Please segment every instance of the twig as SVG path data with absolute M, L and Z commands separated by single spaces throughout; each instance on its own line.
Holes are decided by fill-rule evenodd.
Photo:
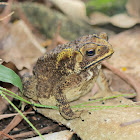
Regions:
M 108 63 L 106 62 L 101 63 L 107 68 L 111 70 L 113 73 L 117 75 L 124 80 L 134 88 L 137 93 L 136 100 L 136 101 L 140 101 L 140 83 L 135 80 L 130 76 L 122 72 L 116 68 L 115 68 Z
M 10 114 L 6 114 L 0 115 L 0 120 L 3 120 L 1 119 L 12 117 L 16 115 L 19 115 L 19 113 L 14 113 Z M 23 114 L 25 115 L 30 114 L 34 114 L 36 112 L 33 111 L 31 112 L 24 112 Z
M 9 135 L 10 134 L 5 134 L 4 132 L 0 131 L 1 135 L 5 135 L 7 138 L 7 139 L 11 138 L 9 139 L 16 140 Z
M 138 119 L 133 121 L 122 123 L 119 125 L 122 127 L 127 126 L 132 124 L 140 122 L 140 119 Z
M 61 26 L 61 22 L 59 21 L 56 32 L 52 40 L 52 43 L 47 50 L 48 51 L 52 50 L 53 49 L 57 46 L 57 38 L 58 38 Z
M 28 131 L 30 132 L 21 133 L 21 134 L 12 135 L 11 134 L 12 138 L 17 138 L 30 137 L 36 136 L 38 134 L 34 131 Z M 55 125 L 45 127 L 39 130 L 38 130 L 41 134 L 45 133 L 49 133 L 50 132 L 58 127 L 58 124 L 53 124 Z M 9 139 L 5 137 L 4 139 Z
M 29 21 L 22 9 L 20 5 L 19 4 L 16 8 L 19 16 L 25 23 L 30 29 L 31 31 L 35 30 L 35 29 Z M 16 5 L 18 2 L 19 1 L 15 0 Z
M 19 115 L 15 116 L 14 118 L 10 123 L 2 132 L 4 133 L 8 133 L 16 126 L 22 121 L 23 117 L 22 117 Z M 29 112 L 32 110 L 32 109 L 31 108 L 26 111 Z M 0 138 L 1 140 L 3 136 L 0 135 Z M 25 114 L 25 116 L 26 116 L 26 115 Z
M 0 18 L 0 21 L 2 21 L 14 14 L 14 11 L 10 13 L 2 18 Z
M 0 18 L 0 22 L 1 21 L 5 24 L 7 24 L 9 22 L 10 18 L 10 16 L 15 12 L 11 12 L 11 7 L 13 0 L 9 0 L 7 4 L 5 3 L 0 3 L 0 4 L 5 5 L 7 5 L 3 12 L 0 16 L 1 17 L 3 18 Z M 6 19 L 6 20 L 5 21 L 5 19 Z

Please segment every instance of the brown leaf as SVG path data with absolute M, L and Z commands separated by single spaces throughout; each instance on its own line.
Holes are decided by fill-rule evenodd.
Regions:
M 93 13 L 90 17 L 91 18 L 91 22 L 89 22 L 93 25 L 103 25 L 109 23 L 113 24 L 115 26 L 123 28 L 129 28 L 133 26 L 138 23 L 140 23 L 140 20 L 137 18 L 131 17 L 126 14 L 122 13 L 123 14 L 118 14 L 111 17 L 108 16 L 104 14 L 99 12 L 97 12 Z
M 19 70 L 20 70 L 24 67 L 28 68 L 29 70 L 31 67 L 31 65 L 35 63 L 38 57 L 40 57 L 45 51 L 45 49 L 41 47 L 41 46 L 37 41 L 34 36 L 22 20 L 19 21 L 11 25 L 5 27 L 5 26 L 1 24 L 0 29 L 0 39 L 1 45 L 0 43 L 1 55 L 0 53 L 2 60 L 8 62 L 10 61 L 14 63 Z
M 86 15 L 86 8 L 84 2 L 83 2 L 80 0 L 52 0 L 50 1 L 54 3 L 52 4 L 54 4 L 61 10 L 69 17 L 75 20 L 79 20 L 79 19 L 81 20 L 88 21 L 88 17 Z
M 66 130 L 62 131 L 49 134 L 43 135 L 44 139 L 47 140 L 71 140 L 74 132 L 70 132 L 69 130 Z M 27 140 L 41 140 L 41 139 L 39 136 L 37 137 L 26 139 Z
M 90 23 L 93 25 L 102 25 L 106 24 L 110 22 L 110 17 L 100 12 L 95 12 L 90 15 L 90 20 L 91 18 Z
M 117 35 L 115 35 L 109 39 L 110 45 L 111 43 L 113 47 L 115 51 L 115 52 L 112 56 L 108 61 L 109 62 L 115 67 L 128 74 L 129 74 L 135 78 L 139 81 L 140 81 L 140 49 L 140 28 L 138 27 L 131 29 L 123 32 Z M 125 67 L 125 71 L 124 69 Z
M 128 11 L 129 15 L 134 16 L 132 17 L 140 18 L 140 0 L 128 0 L 127 4 L 126 5 L 127 13 Z
M 120 107 L 121 108 L 116 108 L 108 109 L 93 111 L 91 111 L 91 109 L 89 114 L 88 111 L 84 111 L 81 116 L 81 118 L 77 118 L 72 120 L 66 120 L 60 115 L 58 111 L 49 109 L 41 109 L 37 108 L 37 111 L 45 116 L 50 118 L 65 125 L 75 132 L 80 138 L 84 140 L 89 139 L 103 139 L 107 138 L 109 139 L 118 140 L 129 139 L 129 140 L 133 139 L 140 138 L 139 132 L 140 128 L 140 125 L 137 123 L 133 124 L 133 126 L 129 126 L 121 128 L 120 124 L 124 122 L 127 122 L 133 120 L 139 119 L 139 108 L 135 107 L 130 107 L 126 108 Z M 117 98 L 119 99 L 106 100 L 104 103 L 105 106 L 109 106 L 125 104 L 129 104 L 129 105 L 133 104 L 133 102 L 127 99 L 123 98 Z M 81 98 L 83 99 L 74 102 L 74 104 L 79 104 L 85 102 L 84 99 L 85 97 Z M 101 102 L 95 103 L 95 102 L 90 104 L 90 105 L 95 106 L 101 106 L 102 104 Z M 87 108 L 83 108 L 81 109 L 85 109 Z

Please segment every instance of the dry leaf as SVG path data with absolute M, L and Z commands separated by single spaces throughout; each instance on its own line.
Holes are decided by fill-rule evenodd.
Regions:
M 127 12 L 132 16 L 138 18 L 140 18 L 140 0 L 128 0 L 127 4 L 126 5 Z
M 106 24 L 110 22 L 110 17 L 104 14 L 104 13 L 99 12 L 95 12 L 90 15 L 90 20 L 91 18 L 90 23 L 93 25 L 102 25 Z
M 110 24 L 111 23 L 115 26 L 123 28 L 129 28 L 133 26 L 138 23 L 140 23 L 140 20 L 129 16 L 126 14 L 119 14 L 112 16 L 110 20 Z
M 79 20 L 79 19 L 81 20 L 88 21 L 88 17 L 86 15 L 86 8 L 84 2 L 83 2 L 79 0 L 50 0 L 60 9 L 69 17 L 75 20 Z
M 117 68 L 121 70 L 125 67 L 126 70 L 123 72 L 130 74 L 135 77 L 139 82 L 140 80 L 140 27 L 135 27 L 135 28 L 125 31 L 117 35 L 114 35 L 114 37 L 110 38 L 109 41 L 112 45 L 115 51 L 115 52 L 112 57 L 108 61 Z
M 104 14 L 99 12 L 94 12 L 96 13 L 91 14 L 90 19 L 91 19 L 90 23 L 93 25 L 103 25 L 109 23 L 113 24 L 115 26 L 123 28 L 129 28 L 133 26 L 138 23 L 140 23 L 140 19 L 128 16 L 127 14 L 121 13 L 123 14 L 118 14 L 111 17 L 108 16 Z
M 122 127 L 119 125 L 126 122 L 130 122 L 130 121 L 139 119 L 139 108 L 137 107 L 129 107 L 125 108 L 121 107 L 117 107 L 119 108 L 105 109 L 101 110 L 93 111 L 90 110 L 90 114 L 88 111 L 84 111 L 81 115 L 81 118 L 77 118 L 72 120 L 66 120 L 60 115 L 58 111 L 49 109 L 45 109 L 37 108 L 37 111 L 47 117 L 52 119 L 65 125 L 75 132 L 82 140 L 106 139 L 121 140 L 127 139 L 130 140 L 135 139 L 133 140 L 140 139 L 140 127 L 139 123 L 136 123 L 132 125 L 128 125 L 127 127 Z M 121 97 L 117 99 L 106 100 L 103 105 L 102 102 L 95 102 L 88 105 L 92 106 L 108 106 L 112 106 L 126 104 L 131 105 L 134 103 L 133 102 L 127 99 Z M 79 100 L 75 101 L 74 104 L 79 104 L 87 101 L 85 99 L 85 96 Z M 83 108 L 81 109 L 85 109 L 87 108 Z
M 19 70 L 20 70 L 24 67 L 30 69 L 32 64 L 36 62 L 37 58 L 41 56 L 45 51 L 45 49 L 41 47 L 41 46 L 37 41 L 34 36 L 31 32 L 29 28 L 27 27 L 23 21 L 19 21 L 15 23 L 6 27 L 1 24 L 0 29 L 0 42 L 1 42 L 0 46 L 1 54 L 0 53 L 2 60 L 8 62 L 10 61 L 14 63 Z
M 43 136 L 45 139 L 46 140 L 71 140 L 73 134 L 74 133 L 67 130 L 65 130 L 63 131 L 57 132 L 50 134 L 43 135 Z M 37 137 L 30 138 L 28 139 L 24 139 L 27 140 L 42 140 L 39 136 Z

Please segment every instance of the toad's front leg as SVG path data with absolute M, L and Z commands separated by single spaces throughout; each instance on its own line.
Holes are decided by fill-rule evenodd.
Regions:
M 58 86 L 56 91 L 58 92 L 56 93 L 55 94 L 55 98 L 57 102 L 59 107 L 59 111 L 62 116 L 67 120 L 76 119 L 74 118 L 79 118 L 81 114 L 81 112 L 73 112 L 72 109 L 71 109 L 69 104 L 67 100 L 65 95 L 63 93 L 63 89 L 62 91 L 61 86 Z
M 71 109 L 69 104 L 65 96 L 64 95 L 63 96 L 61 92 L 60 95 L 57 95 L 55 96 L 58 103 L 59 109 L 60 114 L 67 120 L 76 119 L 74 118 L 79 118 L 81 114 L 81 112 L 73 112 L 72 109 Z
M 56 86 L 54 93 L 54 95 L 59 107 L 59 111 L 62 116 L 66 119 L 69 120 L 77 118 L 81 117 L 80 116 L 82 111 L 78 112 L 73 112 L 71 108 L 70 107 L 69 103 L 66 97 L 66 94 L 67 90 L 74 88 L 74 86 L 77 86 L 80 81 L 80 77 L 75 75 L 70 76 L 72 77 L 67 78 L 61 82 L 57 85 Z

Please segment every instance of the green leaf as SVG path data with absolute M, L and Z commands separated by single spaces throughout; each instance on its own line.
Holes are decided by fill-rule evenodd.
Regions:
M 20 77 L 12 70 L 0 64 L 0 81 L 10 83 L 19 88 L 22 93 L 22 83 Z
M 89 15 L 94 12 L 96 11 L 101 12 L 110 16 L 112 16 L 119 13 L 126 12 L 125 6 L 127 2 L 127 0 L 88 0 L 86 3 L 87 10 L 87 14 Z

